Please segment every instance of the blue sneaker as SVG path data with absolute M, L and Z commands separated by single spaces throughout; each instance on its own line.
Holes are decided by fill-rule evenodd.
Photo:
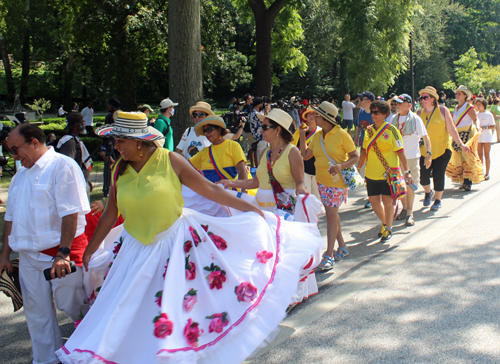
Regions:
M 430 207 L 430 210 L 434 210 L 435 211 L 439 210 L 440 207 L 441 209 L 442 204 L 440 200 L 435 200 L 434 204 Z
M 427 207 L 431 205 L 432 196 L 433 197 L 435 193 L 432 189 L 430 193 L 425 193 L 424 201 L 422 206 Z
M 372 206 L 370 202 L 367 202 L 364 207 L 365 208 L 371 208 Z

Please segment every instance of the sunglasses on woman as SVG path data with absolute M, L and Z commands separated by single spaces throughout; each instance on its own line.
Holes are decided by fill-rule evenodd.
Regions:
M 196 112 L 192 114 L 192 115 L 193 118 L 200 117 L 198 118 L 205 117 L 207 114 L 201 112 L 197 113 Z
M 271 125 L 265 124 L 262 125 L 262 130 L 265 131 L 269 130 L 267 129 L 273 129 L 277 127 Z
M 203 131 L 205 134 L 210 133 L 218 127 L 213 126 L 209 126 L 205 128 L 204 127 Z
M 373 115 L 377 115 L 381 114 L 381 111 L 377 110 L 371 110 L 371 114 Z
M 426 100 L 430 98 L 430 96 L 422 96 L 418 99 L 421 100 Z

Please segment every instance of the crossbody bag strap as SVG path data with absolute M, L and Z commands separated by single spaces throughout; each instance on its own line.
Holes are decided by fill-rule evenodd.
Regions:
M 379 132 L 375 138 L 374 138 L 370 144 L 373 148 L 377 156 L 381 162 L 386 171 L 387 171 L 391 168 L 390 167 L 377 145 L 376 141 L 380 136 L 383 133 Z M 372 135 L 373 137 L 374 132 L 372 128 L 371 128 L 366 131 L 369 133 L 371 139 Z M 388 128 L 386 126 L 386 128 L 384 130 Z M 368 155 L 368 151 L 367 149 L 367 153 Z
M 390 124 L 387 123 L 387 124 L 378 131 L 377 130 L 377 134 L 375 137 L 369 144 L 366 150 L 367 155 L 369 151 L 374 145 L 375 145 L 378 138 L 388 129 Z M 369 129 L 370 131 L 369 133 L 370 137 L 370 138 L 374 135 L 375 131 L 374 133 L 373 127 L 369 128 L 367 130 L 367 133 Z
M 338 164 L 327 154 L 324 144 L 323 136 L 321 134 L 320 136 L 320 140 L 323 151 L 328 160 L 334 165 Z

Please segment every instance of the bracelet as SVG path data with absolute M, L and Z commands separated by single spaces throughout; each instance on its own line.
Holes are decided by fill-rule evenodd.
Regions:
M 105 207 L 107 203 L 107 198 L 104 198 L 104 196 L 101 200 L 104 205 Z

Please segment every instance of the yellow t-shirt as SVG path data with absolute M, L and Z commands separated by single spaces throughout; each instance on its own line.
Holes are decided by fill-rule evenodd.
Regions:
M 124 227 L 127 232 L 142 243 L 146 245 L 152 243 L 155 236 L 169 228 L 181 215 L 184 204 L 181 191 L 182 184 L 171 166 L 169 155 L 170 151 L 164 148 L 158 148 L 138 173 L 129 165 L 123 174 L 116 181 L 117 202 L 119 213 L 124 217 Z
M 433 113 L 427 114 L 423 108 L 420 115 L 420 116 L 426 128 L 430 140 L 432 151 L 432 158 L 433 160 L 443 155 L 447 149 L 451 150 L 451 138 L 446 129 L 446 122 L 441 115 L 441 111 L 438 106 Z M 425 145 L 420 147 L 421 156 L 426 156 L 427 152 Z
M 324 144 L 326 152 L 336 163 L 342 163 L 348 160 L 349 158 L 348 154 L 356 150 L 356 148 L 352 139 L 349 134 L 338 126 L 335 126 L 324 138 Z M 321 139 L 323 136 L 323 130 L 316 132 L 309 146 L 309 147 L 313 152 L 315 159 L 316 177 L 316 181 L 321 184 L 326 186 L 345 189 L 347 186 L 344 182 L 339 172 L 338 175 L 338 182 L 334 183 L 331 175 L 329 172 L 328 158 L 324 153 L 321 144 Z
M 273 174 L 277 181 L 279 182 L 283 189 L 295 189 L 295 182 L 292 175 L 289 157 L 290 150 L 295 147 L 291 144 L 288 144 L 282 154 L 275 163 L 273 167 Z M 265 150 L 260 161 L 260 163 L 257 169 L 256 174 L 259 180 L 259 189 L 268 190 L 272 189 L 269 179 L 267 164 L 267 154 L 269 147 L 265 149 Z
M 242 161 L 246 164 L 246 159 L 240 144 L 232 140 L 225 139 L 221 144 L 217 145 L 212 144 L 211 147 L 212 153 L 216 156 L 219 169 L 222 168 L 234 179 L 238 176 L 238 172 L 236 166 L 238 163 Z M 217 182 L 222 179 L 216 171 L 209 156 L 210 148 L 206 147 L 195 155 L 189 160 L 194 167 L 202 172 L 207 179 L 213 182 Z
M 403 140 L 398 128 L 389 123 L 389 127 L 380 135 L 376 141 L 379 149 L 390 167 L 395 168 L 399 166 L 399 159 L 396 152 L 403 150 Z M 365 177 L 372 180 L 385 180 L 384 175 L 385 169 L 372 146 L 368 152 L 366 164 Z M 366 131 L 363 145 L 363 149 L 366 150 L 369 144 L 376 136 L 378 132 L 373 125 L 368 128 L 372 128 L 374 132 L 371 139 Z M 385 127 L 388 123 L 384 122 L 380 128 Z

